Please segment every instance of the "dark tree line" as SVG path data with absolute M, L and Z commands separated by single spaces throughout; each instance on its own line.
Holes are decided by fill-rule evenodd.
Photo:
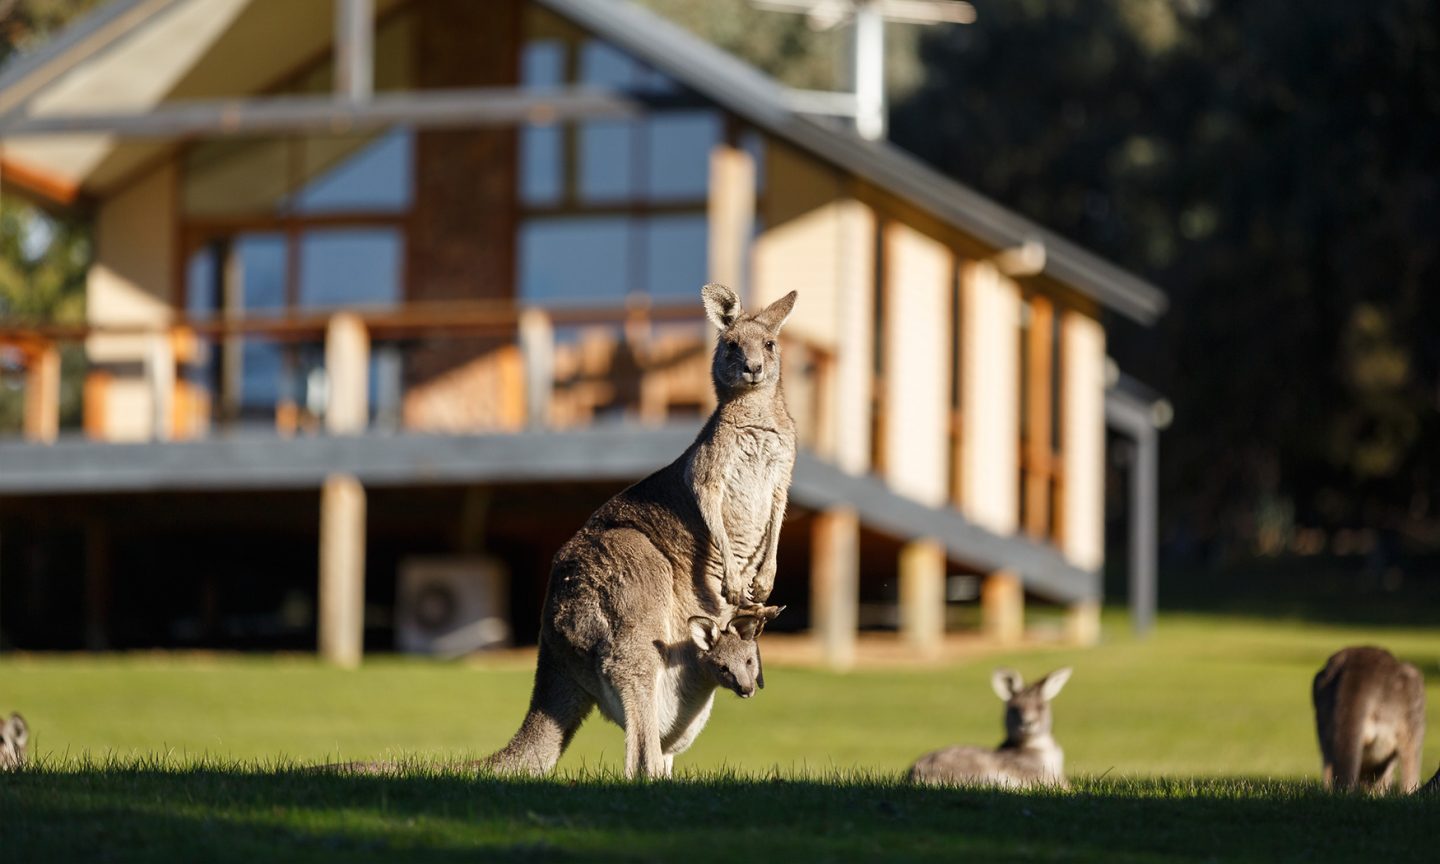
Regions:
M 1169 536 L 1243 548 L 1286 543 L 1289 526 L 1374 528 L 1423 548 L 1440 546 L 1440 42 L 1440 6 L 1430 0 L 1294 3 L 1235 0 L 977 0 L 977 25 L 926 32 L 919 46 L 928 77 L 892 114 L 893 140 L 961 180 L 1145 276 L 1168 291 L 1172 310 L 1156 328 L 1113 327 L 1111 351 L 1123 366 L 1168 395 L 1176 406 L 1176 424 L 1163 438 L 1164 523 Z

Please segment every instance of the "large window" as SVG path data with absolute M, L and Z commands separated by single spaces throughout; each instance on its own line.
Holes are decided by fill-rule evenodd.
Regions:
M 518 194 L 523 214 L 516 240 L 520 298 L 528 301 L 553 304 L 617 302 L 634 293 L 658 297 L 692 297 L 708 271 L 706 204 L 711 150 L 726 136 L 723 116 L 665 76 L 601 41 L 551 31 L 524 44 L 520 72 L 524 86 L 545 87 L 577 83 L 644 93 L 657 98 L 645 116 L 634 120 L 589 120 L 570 125 L 530 126 L 521 129 Z

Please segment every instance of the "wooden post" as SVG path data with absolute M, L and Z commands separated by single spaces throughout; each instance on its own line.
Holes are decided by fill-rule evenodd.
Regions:
M 340 312 L 331 317 L 327 327 L 325 354 L 329 400 L 325 415 L 326 429 L 330 434 L 342 434 L 362 432 L 368 424 L 369 394 L 369 336 L 364 322 L 354 313 Z
M 945 571 L 946 559 L 944 547 L 929 538 L 907 543 L 902 547 L 899 558 L 900 630 L 905 641 L 925 657 L 939 656 L 945 632 Z
M 1024 604 L 1023 585 L 1018 574 L 1013 571 L 1002 570 L 988 574 L 983 580 L 981 594 L 982 632 L 986 638 L 999 645 L 1012 645 L 1022 641 L 1024 626 Z
M 1041 540 L 1050 536 L 1052 526 L 1050 496 L 1054 448 L 1052 398 L 1053 341 L 1054 331 L 1053 305 L 1047 298 L 1035 297 L 1030 302 L 1031 313 L 1026 347 L 1027 359 L 1025 453 L 1025 497 L 1024 530 L 1033 537 Z
M 852 508 L 838 508 L 816 514 L 812 529 L 811 601 L 812 630 L 819 643 L 823 661 L 833 669 L 848 669 L 854 664 L 856 636 L 858 628 L 859 522 L 857 513 Z
M 526 423 L 530 428 L 543 428 L 549 425 L 555 373 L 555 345 L 553 327 L 548 315 L 543 309 L 530 307 L 520 312 L 518 333 L 523 365 Z
M 148 336 L 143 366 L 146 381 L 150 394 L 151 417 L 150 438 L 159 441 L 168 441 L 172 439 L 174 430 L 174 399 L 176 375 L 176 367 L 174 346 L 169 332 L 160 332 Z
M 60 356 L 55 344 L 47 342 L 30 354 L 26 372 L 26 384 L 23 429 L 25 439 L 34 442 L 51 443 L 58 437 L 60 390 Z
M 321 658 L 346 669 L 359 666 L 363 652 L 366 508 L 364 491 L 358 480 L 351 475 L 333 474 L 326 478 L 322 489 L 319 564 L 319 600 L 318 645 Z
M 1100 605 L 1098 600 L 1084 600 L 1073 603 L 1066 608 L 1064 626 L 1065 639 L 1070 643 L 1079 646 L 1090 646 L 1098 644 L 1100 636 Z

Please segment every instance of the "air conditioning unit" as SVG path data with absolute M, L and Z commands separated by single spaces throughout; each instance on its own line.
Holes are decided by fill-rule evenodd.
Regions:
M 508 574 L 502 562 L 488 557 L 407 558 L 400 566 L 396 611 L 396 646 L 398 651 L 453 657 L 510 644 L 511 630 L 508 620 Z

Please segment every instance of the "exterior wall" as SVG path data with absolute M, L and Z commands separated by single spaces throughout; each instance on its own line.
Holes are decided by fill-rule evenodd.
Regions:
M 95 256 L 87 277 L 87 320 L 96 325 L 137 324 L 162 325 L 170 320 L 177 290 L 174 284 L 176 168 L 167 164 L 101 204 L 94 222 Z M 86 345 L 90 363 L 110 368 L 113 376 L 97 406 L 105 418 L 102 430 L 113 440 L 134 440 L 148 438 L 152 432 L 153 401 L 143 377 L 143 364 L 152 341 L 145 337 L 109 336 L 91 338 Z
M 406 300 L 412 302 L 512 298 L 515 290 L 516 135 L 513 129 L 423 130 L 416 134 L 413 217 L 408 235 Z M 463 0 L 428 0 L 417 7 L 417 80 L 422 89 L 515 85 L 516 80 L 520 5 L 514 0 L 474 3 Z M 498 346 L 474 340 L 434 339 L 422 343 L 406 356 L 405 422 L 420 428 L 473 430 L 505 425 L 496 415 L 486 385 L 504 359 L 494 354 Z
M 1105 440 L 1104 399 L 1105 331 L 1097 320 L 1076 312 L 1067 312 L 1063 314 L 1061 338 L 1062 373 L 1061 438 L 1065 470 L 1065 488 L 1062 507 L 1062 551 L 1074 565 L 1091 569 L 1100 567 L 1104 559 L 1104 454 Z
M 851 197 L 841 177 L 784 145 L 766 146 L 766 186 L 763 196 L 764 228 L 754 242 L 752 261 L 753 285 L 746 302 L 759 308 L 792 290 L 800 292 L 797 307 L 786 329 L 837 350 L 834 377 L 832 440 L 836 462 L 847 471 L 862 473 L 870 469 L 872 380 L 875 214 L 869 206 Z
M 885 252 L 883 363 L 885 403 L 883 442 L 884 477 L 896 491 L 932 506 L 944 506 L 948 497 L 952 335 L 950 306 L 955 264 L 950 249 L 902 222 L 887 222 L 884 232 Z
M 960 470 L 961 511 L 978 524 L 1005 535 L 1018 531 L 1019 413 L 1019 333 L 1020 293 L 1017 284 L 1000 274 L 990 262 L 968 262 L 961 271 L 961 361 L 962 463 Z

